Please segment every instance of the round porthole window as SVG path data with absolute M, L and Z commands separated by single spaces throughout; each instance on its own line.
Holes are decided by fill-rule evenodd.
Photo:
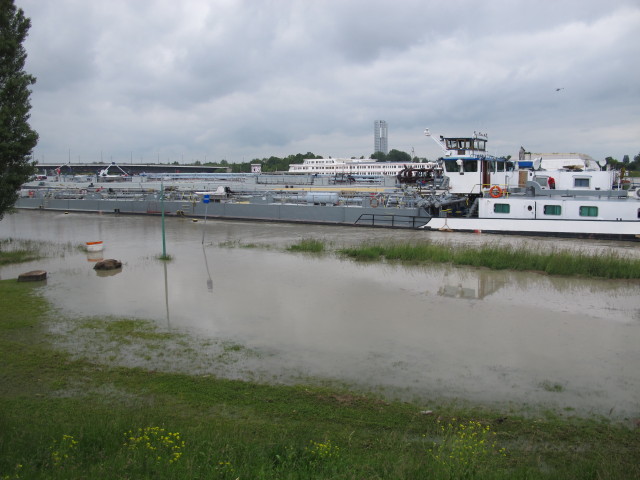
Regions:
M 529 212 L 530 210 L 530 213 L 533 209 L 533 208 L 530 204 L 527 208 Z

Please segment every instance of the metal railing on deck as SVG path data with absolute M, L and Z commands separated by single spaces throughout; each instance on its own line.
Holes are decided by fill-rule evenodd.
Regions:
M 429 221 L 432 217 L 422 216 L 386 214 L 377 214 L 367 213 L 359 216 L 354 225 L 396 228 L 411 228 L 415 229 L 423 225 Z

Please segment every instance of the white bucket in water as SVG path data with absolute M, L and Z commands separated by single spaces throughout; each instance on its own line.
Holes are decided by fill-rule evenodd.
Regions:
M 94 242 L 86 242 L 86 248 L 88 252 L 98 252 L 103 250 L 103 242 L 101 241 L 98 241 Z

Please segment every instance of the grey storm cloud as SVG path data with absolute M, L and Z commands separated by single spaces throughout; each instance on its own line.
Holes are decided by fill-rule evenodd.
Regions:
M 439 151 L 421 135 L 426 126 L 439 134 L 460 135 L 487 130 L 494 153 L 515 155 L 521 144 L 534 151 L 580 151 L 600 158 L 640 153 L 640 68 L 635 60 L 640 57 L 640 5 L 634 0 L 616 0 L 606 3 L 589 0 L 543 2 L 519 0 L 454 1 L 304 0 L 239 1 L 231 0 L 115 0 L 110 2 L 15 0 L 33 22 L 27 43 L 28 71 L 39 79 L 33 89 L 31 120 L 41 139 L 34 156 L 46 162 L 141 159 L 145 161 L 242 160 L 311 151 L 324 156 L 359 156 L 373 153 L 373 120 L 384 119 L 389 123 L 389 146 L 433 159 Z

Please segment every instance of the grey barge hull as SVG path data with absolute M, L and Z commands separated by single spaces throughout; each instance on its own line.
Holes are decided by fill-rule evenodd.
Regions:
M 271 202 L 267 199 L 248 202 L 236 202 L 214 201 L 206 204 L 201 201 L 171 200 L 160 201 L 155 195 L 137 199 L 79 198 L 25 197 L 20 198 L 15 206 L 19 209 L 109 214 L 160 215 L 174 216 L 198 218 L 282 222 L 397 228 L 418 228 L 427 223 L 430 218 L 423 209 L 417 206 L 380 206 L 309 204 L 292 204 L 284 202 Z

